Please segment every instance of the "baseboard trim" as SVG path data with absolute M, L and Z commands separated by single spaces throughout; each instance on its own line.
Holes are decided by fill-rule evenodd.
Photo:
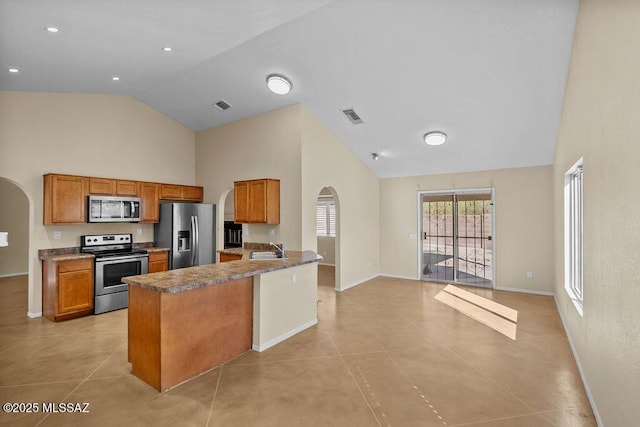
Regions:
M 18 272 L 18 273 L 0 274 L 0 278 L 4 278 L 13 277 L 19 276 L 28 275 L 28 272 Z
M 42 317 L 42 312 L 38 312 L 34 313 L 30 312 L 27 312 L 27 316 L 30 318 L 37 318 Z
M 407 276 L 390 274 L 383 273 L 379 276 L 386 277 L 400 279 L 411 280 L 413 281 L 417 281 L 421 280 L 419 278 Z
M 302 325 L 292 330 L 273 339 L 268 341 L 262 345 L 252 344 L 252 349 L 258 352 L 262 352 L 291 337 L 304 330 L 317 324 L 318 322 L 317 318 L 312 321 Z
M 342 292 L 359 285 L 375 278 L 379 276 L 380 275 L 373 275 L 369 277 L 359 281 L 351 283 L 351 284 L 344 286 L 343 286 L 339 289 L 334 289 L 339 292 Z
M 573 355 L 576 362 L 585 391 L 593 412 L 598 426 L 603 426 L 603 423 L 598 411 L 593 397 L 589 387 L 577 352 L 572 339 L 570 333 L 559 305 L 558 299 L 554 296 L 554 301 L 562 323 Z
M 493 289 L 497 290 L 515 292 L 531 294 L 537 295 L 548 296 L 554 296 L 554 292 L 535 290 L 517 288 L 505 287 L 496 286 Z

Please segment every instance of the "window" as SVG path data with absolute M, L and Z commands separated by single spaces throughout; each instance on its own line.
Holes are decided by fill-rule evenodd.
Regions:
M 319 197 L 317 203 L 317 236 L 325 236 L 335 237 L 336 216 L 335 209 L 335 202 L 333 197 Z
M 578 162 L 567 171 L 565 175 L 564 189 L 565 245 L 565 288 L 579 313 L 583 315 L 583 159 L 581 158 Z

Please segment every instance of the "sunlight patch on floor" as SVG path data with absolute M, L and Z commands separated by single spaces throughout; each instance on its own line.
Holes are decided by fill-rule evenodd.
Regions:
M 516 339 L 517 319 L 518 311 L 459 288 L 452 285 L 448 285 L 440 292 L 434 298 L 467 316 L 481 323 L 514 340 Z

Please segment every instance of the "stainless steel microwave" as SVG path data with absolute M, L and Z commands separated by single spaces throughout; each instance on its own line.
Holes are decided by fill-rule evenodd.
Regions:
M 135 197 L 101 196 L 90 196 L 88 198 L 88 222 L 140 222 L 140 198 Z

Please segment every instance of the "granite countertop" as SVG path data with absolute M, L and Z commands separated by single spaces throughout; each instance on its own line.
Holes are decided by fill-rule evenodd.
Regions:
M 230 255 L 238 255 L 243 256 L 245 253 L 245 249 L 241 248 L 225 248 L 225 249 L 217 251 L 217 252 L 222 254 L 222 253 Z
M 38 256 L 40 260 L 57 262 L 75 260 L 81 259 L 94 258 L 94 254 L 81 253 L 79 247 L 67 247 L 69 248 L 64 248 L 42 249 L 38 251 Z M 170 248 L 154 247 L 152 242 L 148 242 L 144 243 L 133 243 L 133 248 L 145 250 L 148 252 L 162 252 L 169 251 Z
M 286 251 L 286 258 L 270 260 L 241 260 L 179 269 L 136 276 L 124 277 L 123 281 L 131 285 L 165 293 L 178 293 L 201 287 L 254 276 L 265 273 L 320 261 L 322 257 L 312 251 Z

